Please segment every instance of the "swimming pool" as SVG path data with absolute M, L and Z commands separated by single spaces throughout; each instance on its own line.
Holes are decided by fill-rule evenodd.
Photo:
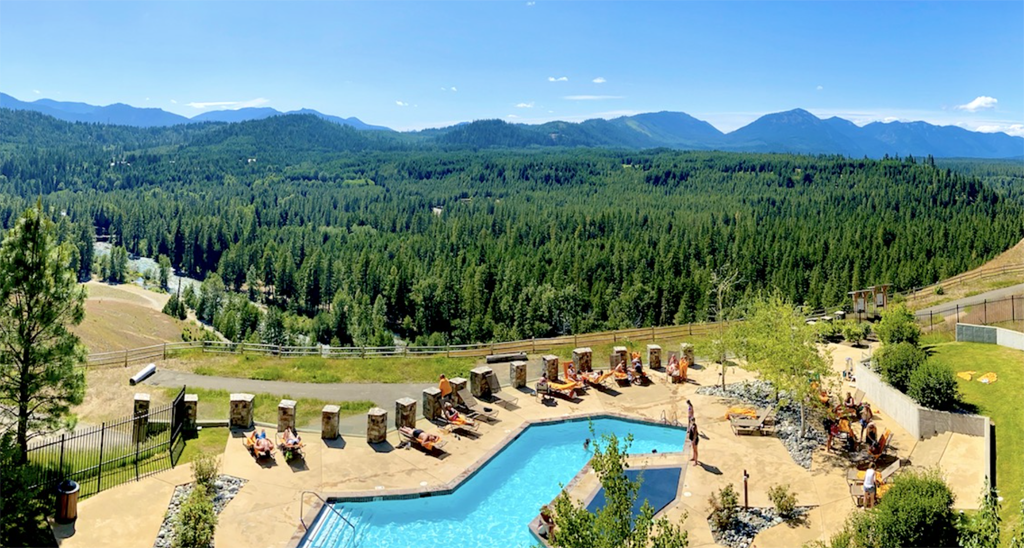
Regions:
M 528 528 L 529 521 L 536 517 L 541 506 L 550 502 L 558 493 L 561 485 L 569 482 L 588 461 L 590 453 L 582 448 L 584 440 L 591 437 L 587 421 L 571 421 L 531 426 L 454 492 L 448 495 L 407 499 L 335 503 L 334 507 L 343 513 L 355 526 L 354 532 L 333 512 L 324 508 L 299 546 L 311 548 L 346 548 L 354 546 L 389 548 L 436 546 L 457 546 L 461 548 L 532 547 L 537 543 Z M 597 434 L 613 433 L 622 438 L 631 433 L 635 436 L 629 453 L 676 452 L 683 450 L 685 429 L 607 418 L 592 420 Z

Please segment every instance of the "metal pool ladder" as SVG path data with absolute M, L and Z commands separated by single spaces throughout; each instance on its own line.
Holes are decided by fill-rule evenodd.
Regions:
M 309 526 L 305 523 L 303 515 L 304 502 L 306 494 L 311 494 L 321 501 L 324 507 L 330 510 L 352 530 L 352 535 L 346 545 L 353 546 L 357 546 L 360 537 L 359 532 L 355 525 L 332 505 L 330 504 L 315 491 L 301 491 L 300 498 L 300 522 L 307 531 L 307 535 L 309 531 Z M 306 546 L 311 546 L 312 539 L 307 538 Z

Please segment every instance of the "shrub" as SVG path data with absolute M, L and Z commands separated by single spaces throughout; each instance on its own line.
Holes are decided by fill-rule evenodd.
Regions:
M 882 312 L 880 321 L 875 327 L 875 331 L 882 343 L 887 345 L 907 342 L 916 346 L 920 338 L 921 332 L 913 312 L 904 304 L 898 303 L 892 305 Z
M 884 380 L 897 389 L 904 392 L 908 390 L 910 378 L 916 370 L 927 361 L 927 356 L 923 350 L 908 342 L 901 342 L 883 347 L 878 353 L 877 362 L 880 374 Z
M 864 513 L 864 518 L 851 521 L 853 546 L 908 547 L 957 546 L 958 537 L 956 528 L 957 518 L 952 508 L 954 495 L 935 469 L 919 472 L 910 470 L 897 475 L 891 487 L 876 507 Z
M 768 495 L 780 517 L 787 519 L 793 515 L 796 507 L 796 497 L 790 490 L 788 486 L 782 485 L 774 485 L 768 490 Z
M 986 485 L 982 491 L 979 510 L 973 514 L 960 514 L 958 523 L 960 546 L 964 548 L 998 548 L 1000 544 L 1000 504 L 996 490 Z
M 859 323 L 853 320 L 848 320 L 841 323 L 842 334 L 845 340 L 854 344 L 854 345 L 858 345 L 860 341 L 867 337 L 869 330 L 869 324 L 865 323 Z
M 709 504 L 711 511 L 710 521 L 714 528 L 719 531 L 728 530 L 733 525 L 738 509 L 738 502 L 737 495 L 732 484 L 729 484 L 717 493 L 713 492 L 709 498 Z
M 945 292 L 942 286 L 940 285 L 936 287 L 934 292 L 935 294 L 940 296 L 945 294 Z
M 218 473 L 219 463 L 219 456 L 207 453 L 201 453 L 195 459 L 192 464 L 193 474 L 196 484 L 200 485 L 205 489 L 207 493 L 212 493 Z
M 932 409 L 950 411 L 955 410 L 961 401 L 955 375 L 948 366 L 932 361 L 926 361 L 912 373 L 909 380 L 907 394 L 921 405 Z
M 217 519 L 211 498 L 203 485 L 198 483 L 194 487 L 186 500 L 181 506 L 175 520 L 172 548 L 208 548 L 213 540 Z
M 827 341 L 832 341 L 839 337 L 842 333 L 840 324 L 836 322 L 819 321 L 814 325 L 818 333 L 821 338 Z

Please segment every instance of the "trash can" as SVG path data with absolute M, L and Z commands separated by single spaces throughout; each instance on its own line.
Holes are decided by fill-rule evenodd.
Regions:
M 79 485 L 74 480 L 64 480 L 58 486 L 57 491 L 57 506 L 55 520 L 61 523 L 69 523 L 77 520 L 77 503 L 79 491 Z

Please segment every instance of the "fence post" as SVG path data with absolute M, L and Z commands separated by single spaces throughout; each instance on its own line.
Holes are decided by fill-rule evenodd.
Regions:
M 960 323 L 959 320 L 959 316 L 960 312 L 959 309 L 960 307 L 958 303 L 956 306 L 956 322 L 957 324 Z
M 688 326 L 689 336 L 691 336 L 693 335 L 692 330 L 692 323 L 689 323 Z
M 450 354 L 451 348 L 450 344 L 446 344 L 446 357 L 449 358 L 450 358 Z
M 1014 297 L 1012 294 L 1011 296 L 1011 317 L 1013 322 L 1016 322 L 1015 311 Z
M 532 352 L 535 353 L 536 353 L 536 348 L 535 337 L 531 337 L 532 348 Z
M 613 343 L 616 342 L 617 342 L 617 333 L 614 333 L 613 331 Z
M 983 325 L 988 325 L 987 318 L 987 300 L 986 298 L 983 302 Z
M 127 368 L 128 364 L 128 351 L 129 350 L 125 349 L 124 354 L 124 367 Z
M 651 336 L 652 341 L 656 340 L 655 331 L 655 327 L 652 323 L 651 329 L 651 333 L 652 337 Z
M 64 476 L 64 464 L 65 442 L 65 434 L 61 433 L 61 447 L 59 467 L 59 477 L 63 482 Z
M 929 313 L 929 330 L 931 331 L 933 327 L 934 323 L 933 318 L 933 313 L 931 310 Z
M 167 358 L 167 346 L 165 342 L 162 346 L 163 346 L 163 360 L 166 360 Z
M 135 460 L 136 482 L 139 478 L 139 441 L 137 436 L 135 442 L 136 447 L 135 452 Z M 170 444 L 169 447 L 170 452 L 173 453 L 173 444 Z M 173 433 L 174 424 L 173 426 L 173 420 L 171 427 Z
M 574 335 L 574 348 L 578 347 L 578 336 L 575 332 Z
M 99 453 L 98 471 L 97 478 L 97 493 L 101 491 L 102 472 L 103 460 L 104 439 L 105 435 L 105 421 L 101 425 L 101 433 Z

